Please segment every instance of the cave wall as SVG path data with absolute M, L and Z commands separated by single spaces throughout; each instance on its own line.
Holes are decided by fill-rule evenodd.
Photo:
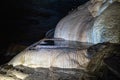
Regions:
M 55 34 L 54 37 L 57 38 L 61 38 L 67 40 L 75 41 L 86 42 L 94 43 L 94 44 L 98 43 L 107 42 L 116 43 L 120 43 L 120 27 L 118 26 L 120 26 L 119 22 L 120 24 L 120 4 L 119 2 L 115 2 L 109 5 L 110 4 L 104 5 L 104 2 L 102 7 L 108 7 L 101 13 L 102 14 L 96 17 L 93 17 L 88 9 L 88 5 L 89 7 L 91 4 L 91 2 L 87 2 L 85 5 L 81 6 L 80 6 L 68 15 L 62 19 L 61 20 L 57 25 L 55 30 Z M 96 1 L 96 5 L 95 7 L 91 7 L 94 9 L 99 6 L 99 4 L 98 5 Z M 99 0 L 98 2 L 99 3 Z

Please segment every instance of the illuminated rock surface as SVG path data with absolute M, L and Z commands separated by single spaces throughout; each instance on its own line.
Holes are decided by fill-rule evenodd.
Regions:
M 113 68 L 116 66 L 120 67 L 119 63 L 120 57 L 120 44 L 103 43 L 95 45 L 94 45 L 87 49 L 90 54 L 93 53 L 92 58 L 90 62 L 86 68 L 86 69 L 83 70 L 81 69 L 59 68 L 52 67 L 50 68 L 33 68 L 22 66 L 18 66 L 14 67 L 10 65 L 5 65 L 1 66 L 0 71 L 0 80 L 84 80 L 103 80 L 119 80 L 119 76 L 118 76 L 120 72 L 119 73 L 119 68 Z M 106 63 L 106 59 L 111 58 L 111 59 L 114 58 L 115 60 L 115 57 L 119 59 L 117 61 L 112 63 L 108 61 Z M 110 64 L 116 64 L 111 66 Z
M 89 10 L 88 11 L 88 7 L 92 4 L 89 1 L 88 3 L 84 4 L 86 5 L 80 6 L 75 10 L 61 20 L 58 24 L 56 28 L 54 37 L 57 38 L 62 38 L 66 40 L 70 40 L 84 42 L 96 43 L 105 42 L 120 43 L 120 26 L 119 28 L 120 24 L 119 24 L 120 22 L 120 3 L 118 2 L 116 2 L 112 4 L 107 4 L 109 5 L 108 8 L 107 5 L 102 7 L 107 7 L 102 13 L 100 13 L 102 14 L 97 17 L 92 17 L 92 16 Z M 98 6 L 100 6 L 99 3 Z
M 116 2 L 120 2 L 120 0 L 90 0 L 91 4 L 91 6 L 90 4 L 88 8 L 93 17 L 95 17 L 101 15 L 103 11 L 109 7 L 112 3 Z
M 84 5 L 80 6 L 75 10 L 62 19 L 57 25 L 55 30 L 55 34 L 54 37 L 57 38 L 62 38 L 66 40 L 78 41 L 83 42 L 88 42 L 87 35 L 88 37 L 88 32 L 92 25 L 93 19 L 94 19 L 90 13 L 88 9 L 88 7 L 90 4 L 90 2 L 88 2 Z
M 87 67 L 89 61 L 90 61 L 89 55 L 87 51 L 87 48 L 91 46 L 93 44 L 87 43 L 82 43 L 74 41 L 59 40 L 59 39 L 53 40 L 55 39 L 51 40 L 47 39 L 49 40 L 41 40 L 38 42 L 32 45 L 20 53 L 11 60 L 8 64 L 11 65 L 15 66 L 19 65 L 23 65 L 29 67 L 35 68 L 40 67 L 48 68 L 52 67 L 67 68 L 71 68 L 82 69 L 86 68 L 86 65 Z
M 96 19 L 92 28 L 92 37 L 93 41 L 91 41 L 95 43 L 102 42 L 107 42 L 120 43 L 120 3 L 116 3 L 118 2 L 114 3 L 110 6 L 98 17 Z
M 120 7 L 120 3 L 116 2 L 112 4 L 104 11 L 97 17 L 94 16 L 89 12 L 88 7 L 90 5 L 90 1 L 84 5 L 79 7 L 64 18 L 58 24 L 55 33 L 55 38 L 50 40 L 51 39 L 42 40 L 34 44 L 23 51 L 16 56 L 9 62 L 5 65 L 1 66 L 0 71 L 0 79 L 3 80 L 119 80 L 120 72 L 118 67 L 120 66 L 119 64 L 120 56 L 120 44 L 115 44 L 115 43 L 119 43 L 119 39 L 120 31 L 119 27 L 120 17 L 119 11 Z M 95 43 L 99 43 L 95 45 L 86 43 L 85 42 Z M 100 43 L 101 42 L 107 42 L 112 42 L 114 43 Z M 85 43 L 80 43 L 83 42 Z

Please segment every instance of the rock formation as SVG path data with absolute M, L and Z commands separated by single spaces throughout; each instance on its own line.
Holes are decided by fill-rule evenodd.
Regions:
M 100 16 L 96 18 L 92 28 L 91 30 L 92 40 L 91 42 L 97 43 L 100 42 L 109 42 L 116 43 L 120 43 L 120 3 L 114 2 L 116 3 L 114 3 L 105 10 Z
M 110 6 L 103 6 L 107 9 L 105 9 L 100 13 L 102 14 L 96 17 L 92 15 L 94 14 L 92 12 L 91 14 L 90 7 L 92 5 L 94 5 L 89 2 L 88 3 L 84 4 L 86 5 L 80 6 L 75 10 L 71 13 L 62 19 L 57 25 L 55 30 L 55 34 L 54 37 L 57 38 L 62 38 L 66 40 L 70 40 L 84 42 L 96 43 L 105 42 L 120 43 L 120 37 L 119 39 L 120 31 L 120 26 L 119 28 L 120 24 L 119 25 L 120 21 L 120 4 L 119 2 L 115 2 L 111 4 L 108 5 Z M 101 6 L 98 4 L 96 4 L 95 7 L 97 6 Z
M 112 3 L 116 2 L 120 2 L 120 0 L 91 0 L 91 2 L 90 0 L 91 4 L 88 8 L 91 13 L 93 17 L 99 16 L 106 8 L 107 10 L 107 6 L 108 8 Z
M 107 79 L 108 80 L 119 80 L 115 78 L 119 78 L 119 71 L 116 70 L 119 68 L 115 68 L 109 64 L 110 57 L 118 57 L 120 56 L 120 52 L 119 47 L 120 49 L 120 44 L 116 44 L 120 42 L 120 23 L 120 4 L 119 2 L 115 2 L 107 5 L 107 7 L 103 5 L 102 9 L 100 8 L 102 4 L 110 2 L 112 0 L 107 0 L 102 1 L 100 0 L 102 3 L 99 4 L 99 0 L 91 0 L 84 5 L 80 6 L 59 22 L 55 30 L 55 34 L 53 39 L 43 39 L 27 48 L 16 56 L 9 62 L 5 65 L 1 66 L 0 71 L 0 79 L 5 80 L 67 80 L 98 80 L 98 78 L 101 80 L 106 80 L 106 79 L 102 79 L 109 73 L 110 70 L 113 74 L 111 75 L 115 77 L 111 79 L 107 75 Z M 89 6 L 94 5 L 94 2 L 96 2 L 95 5 L 91 11 Z M 99 43 L 99 44 L 94 45 L 90 43 L 92 43 Z M 95 8 L 95 6 L 99 6 L 97 7 Z M 95 13 L 94 12 L 95 9 Z
M 101 80 L 119 80 L 119 66 L 120 66 L 119 64 L 120 52 L 119 47 L 120 49 L 120 44 L 103 43 L 99 43 L 99 44 L 91 46 L 86 50 L 90 53 L 89 54 L 93 53 L 92 57 L 91 61 L 90 61 L 85 70 L 73 68 L 72 69 L 64 68 L 58 68 L 54 67 L 48 68 L 32 68 L 20 65 L 14 67 L 11 65 L 4 65 L 0 67 L 0 80 L 67 80 L 98 80 L 98 77 Z M 118 59 L 116 62 L 109 62 L 110 59 L 114 60 L 115 58 Z M 63 61 L 61 59 L 61 62 L 57 62 L 60 63 Z M 111 64 L 115 64 L 115 65 L 109 65 Z M 116 65 L 117 64 L 118 67 L 116 67 Z
M 15 66 L 20 65 L 21 65 L 34 68 L 42 67 L 45 68 L 55 67 L 62 68 L 69 68 L 84 69 L 87 65 L 90 60 L 89 55 L 87 53 L 87 49 L 91 44 L 86 43 L 82 43 L 73 41 L 57 40 L 42 40 L 38 42 L 36 43 L 38 44 L 35 44 L 25 50 L 20 53 L 15 57 L 7 64 Z M 44 43 L 47 42 L 47 45 Z

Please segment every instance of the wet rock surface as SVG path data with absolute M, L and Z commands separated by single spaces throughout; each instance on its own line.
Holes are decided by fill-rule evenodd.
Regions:
M 120 43 L 120 26 L 119 28 L 120 24 L 120 2 L 114 2 L 113 4 L 109 5 L 109 7 L 104 11 L 103 12 L 99 17 L 97 17 L 95 21 L 91 31 L 92 33 L 92 38 L 94 43 L 101 42 L 108 42 L 106 41 L 114 43 Z
M 98 43 L 107 42 L 116 43 L 120 43 L 120 26 L 119 28 L 120 24 L 119 24 L 120 22 L 120 2 L 115 2 L 109 5 L 108 6 L 106 2 L 105 1 L 106 5 L 104 6 L 103 2 L 102 5 L 102 7 L 106 9 L 104 10 L 103 10 L 99 16 L 95 17 L 93 17 L 88 8 L 90 5 L 91 7 L 91 5 L 90 1 L 85 4 L 81 6 L 80 6 L 72 12 L 59 21 L 59 22 L 56 27 L 55 32 L 55 33 L 54 37 L 57 38 L 62 38 L 66 40 L 78 41 L 83 42 L 88 42 L 97 44 Z M 96 3 L 95 3 L 97 7 L 101 6 L 96 2 Z M 99 1 L 98 2 L 99 4 Z
M 75 41 L 69 41 L 58 39 L 44 39 L 42 40 L 41 40 L 32 45 L 21 52 L 17 55 L 11 60 L 10 60 L 8 64 L 11 65 L 15 66 L 19 65 L 23 65 L 25 66 L 34 68 L 39 67 L 49 68 L 51 67 L 68 68 L 84 69 L 87 65 L 89 62 L 91 58 L 89 57 L 92 55 L 87 52 L 87 48 L 88 48 L 92 45 L 94 44 L 87 43 L 83 43 Z
M 87 47 L 86 48 L 84 44 L 84 47 L 81 46 L 80 42 L 74 43 L 74 41 L 70 42 L 65 42 L 62 40 L 63 42 L 49 40 L 41 42 L 41 44 L 33 45 L 29 47 L 19 54 L 9 62 L 4 65 L 0 66 L 0 80 L 119 80 L 120 78 L 120 72 L 119 68 L 120 58 L 120 53 L 119 34 L 119 16 L 118 18 L 119 12 L 115 13 L 117 9 L 119 11 L 120 4 L 118 3 L 114 3 L 109 7 L 99 16 L 96 19 L 93 26 L 95 26 L 93 29 L 94 34 L 94 35 L 88 37 L 93 37 L 91 41 L 92 43 L 92 41 L 96 43 L 100 42 L 104 42 L 106 43 L 101 43 Z M 87 4 L 77 8 L 79 10 L 75 10 L 69 15 L 75 14 L 72 18 L 76 16 L 76 12 L 76 11 L 81 10 L 82 12 L 83 8 L 86 13 L 87 11 L 87 16 L 91 16 L 90 17 L 90 24 L 88 20 L 87 23 L 86 26 L 88 29 L 87 25 L 91 26 L 91 21 L 93 18 L 92 16 L 87 9 L 88 4 L 89 6 L 89 1 Z M 79 35 L 75 35 L 81 38 L 82 36 L 83 35 L 77 33 Z M 94 30 L 98 30 L 98 36 L 94 36 L 97 34 Z M 86 36 L 86 32 L 83 36 L 83 41 Z M 77 18 L 76 18 L 72 20 L 76 20 L 75 23 L 77 23 Z M 89 19 L 83 17 L 85 21 Z M 116 43 L 108 43 L 110 42 L 115 42 Z M 48 16 L 46 13 L 44 16 Z M 73 29 L 77 30 L 77 27 Z M 51 63 L 55 65 L 51 66 Z M 111 17 L 110 19 L 105 19 L 108 18 Z M 78 28 L 79 30 L 79 26 L 77 24 Z M 68 30 L 68 32 L 70 32 L 71 33 L 72 32 Z M 82 14 L 85 16 L 83 12 Z M 101 33 L 101 29 L 103 30 Z M 83 31 L 84 34 L 84 30 L 80 30 Z M 47 11 L 49 11 L 48 8 Z M 114 32 L 117 31 L 117 33 Z M 74 36 L 70 37 L 73 38 L 73 37 Z M 105 42 L 108 41 L 110 41 L 109 42 Z M 83 51 L 80 50 L 83 49 Z M 67 29 L 62 29 L 65 30 Z M 98 41 L 95 40 L 97 39 Z M 50 57 L 52 56 L 53 58 Z
M 91 61 L 90 60 L 89 64 L 85 70 L 79 69 L 68 69 L 52 67 L 50 68 L 33 68 L 22 66 L 17 66 L 13 67 L 12 65 L 4 65 L 0 67 L 0 79 L 2 80 L 6 79 L 4 80 L 109 80 L 119 80 L 119 68 L 116 68 L 119 66 L 120 52 L 120 44 L 106 43 L 99 43 L 99 44 L 91 46 L 88 51 L 89 52 L 95 53 L 95 55 L 93 55 Z M 116 56 L 117 61 L 115 63 L 114 60 Z M 110 64 L 114 64 L 115 65 L 110 65 Z M 108 60 L 112 60 L 112 62 L 110 61 Z

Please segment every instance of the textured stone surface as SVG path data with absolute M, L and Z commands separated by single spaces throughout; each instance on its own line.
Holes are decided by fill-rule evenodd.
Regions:
M 109 61 L 106 63 L 106 59 L 108 60 L 108 58 L 114 57 L 117 56 L 115 55 L 120 56 L 120 52 L 119 47 L 120 49 L 120 44 L 103 43 L 102 43 L 95 45 L 91 46 L 88 50 L 89 53 L 93 53 L 92 58 L 89 64 L 86 68 L 87 69 L 81 70 L 81 69 L 61 68 L 54 67 L 48 68 L 33 68 L 22 66 L 21 65 L 13 67 L 12 65 L 4 65 L 0 67 L 0 80 L 118 80 L 120 79 L 117 73 L 115 72 L 119 73 L 119 67 L 117 71 L 116 69 L 118 68 L 114 68 L 113 65 L 111 66 Z M 115 65 L 114 66 L 118 65 L 120 64 L 116 64 L 113 62 Z M 120 57 L 118 59 L 119 61 Z
M 89 1 L 88 3 L 84 4 L 86 5 L 80 6 L 75 10 L 61 20 L 58 24 L 55 30 L 55 34 L 54 37 L 57 38 L 62 38 L 66 40 L 70 40 L 84 42 L 96 43 L 105 42 L 120 43 L 120 26 L 119 28 L 120 24 L 119 25 L 120 21 L 120 4 L 119 2 L 115 2 L 111 4 L 104 10 L 103 11 L 98 17 L 92 17 L 91 12 L 89 12 L 88 8 L 91 4 Z
M 1 69 L 0 72 L 0 79 L 11 80 L 67 80 L 65 79 L 70 80 L 80 80 L 80 79 L 83 75 L 84 71 L 81 70 L 81 71 L 77 69 L 66 69 L 56 68 L 52 68 L 52 70 L 47 68 L 37 68 L 35 69 L 27 67 L 21 66 L 14 67 L 10 66 L 3 66 L 5 67 Z M 24 78 L 23 76 L 24 74 Z
M 97 17 L 97 16 L 101 15 L 102 12 L 113 3 L 116 2 L 120 2 L 120 0 L 90 0 L 91 4 L 88 8 L 91 13 L 93 17 Z
M 116 3 L 114 3 L 110 6 L 98 17 L 96 19 L 92 28 L 92 37 L 93 41 L 91 41 L 95 43 L 102 42 L 108 42 L 106 41 L 116 43 L 120 43 L 120 3 L 114 2 Z
M 86 68 L 86 67 L 90 60 L 89 55 L 87 52 L 87 48 L 91 46 L 93 44 L 86 43 L 82 43 L 73 41 L 57 40 L 52 40 L 46 39 L 48 40 L 42 40 L 32 45 L 20 53 L 11 60 L 8 64 L 11 65 L 15 66 L 19 65 L 23 65 L 29 67 L 35 68 L 40 67 L 48 68 L 52 67 L 67 68 L 71 68 L 82 69 Z
M 119 66 L 120 52 L 120 44 L 115 44 L 115 43 L 119 43 L 119 19 L 120 19 L 119 15 L 120 3 L 116 2 L 112 4 L 99 16 L 95 18 L 93 18 L 88 9 L 89 1 L 88 3 L 82 6 L 78 7 L 78 10 L 76 10 L 69 14 L 67 19 L 69 20 L 69 17 L 70 17 L 70 20 L 76 21 L 79 20 L 79 18 L 81 22 L 82 18 L 84 23 L 80 23 L 85 25 L 84 29 L 82 29 L 83 27 L 84 26 L 80 27 L 77 24 L 77 28 L 72 26 L 75 24 L 64 23 L 66 24 L 64 25 L 72 25 L 68 31 L 69 34 L 66 35 L 71 35 L 71 40 L 70 42 L 59 37 L 57 37 L 61 39 L 56 39 L 56 38 L 52 40 L 46 39 L 48 40 L 41 40 L 41 41 L 34 44 L 26 49 L 15 57 L 9 62 L 7 64 L 0 67 L 0 79 L 11 80 L 119 80 L 120 76 L 119 78 L 120 73 L 117 67 L 114 66 Z M 82 44 L 78 41 L 83 40 L 85 40 L 85 42 L 99 43 L 100 44 L 97 44 L 90 47 L 90 45 Z M 113 65 L 108 61 L 112 60 L 110 59 L 115 60 L 117 57 L 117 62 L 118 64 Z M 86 12 L 86 14 L 80 13 L 82 14 L 78 14 L 77 11 L 81 11 Z M 100 43 L 98 42 L 107 42 L 105 41 L 114 42 L 112 43 Z M 77 36 L 75 36 L 70 33 L 73 29 L 74 33 Z M 87 17 L 91 18 L 90 19 L 90 23 L 89 20 L 87 24 L 86 23 L 88 18 Z M 81 20 L 79 16 L 76 17 L 76 13 L 81 16 Z M 91 28 L 92 21 L 94 21 L 95 19 L 95 21 L 92 27 Z M 63 32 L 68 29 L 62 29 Z M 77 33 L 81 33 L 82 30 L 82 32 L 81 36 Z M 100 35 L 104 32 L 105 31 L 104 35 Z M 97 27 L 99 26 L 97 25 L 103 25 L 103 27 L 101 26 Z M 118 29 L 117 33 L 114 32 Z M 118 9 L 118 13 L 114 13 L 117 11 Z M 84 32 L 85 28 L 86 33 Z M 93 35 L 92 31 L 93 32 L 95 33 Z M 112 35 L 110 34 L 108 33 L 112 33 Z M 98 34 L 96 33 L 100 33 L 101 34 Z M 97 37 L 96 38 L 96 34 L 97 34 Z M 80 38 L 77 38 L 75 37 L 79 37 Z M 81 38 L 83 39 L 78 40 Z M 69 15 L 73 15 L 71 16 L 69 16 Z M 63 21 L 65 21 L 64 18 Z M 77 23 L 79 22 L 74 22 Z M 98 41 L 95 40 L 97 39 Z M 114 61 L 112 62 L 115 63 Z
M 120 56 L 120 44 L 106 43 L 104 43 L 100 44 L 102 43 L 95 45 L 91 47 L 90 47 L 88 51 L 94 53 L 94 52 L 96 53 L 93 57 L 88 66 L 87 65 L 88 72 L 93 73 L 92 75 L 93 75 L 99 78 L 99 79 L 94 79 L 97 80 L 101 79 L 99 80 L 118 80 L 120 79 L 119 75 L 120 72 L 118 68 L 116 67 L 120 66 L 119 64 Z M 114 63 L 115 59 L 113 58 L 117 58 L 117 61 L 115 62 Z M 109 64 L 113 63 L 112 64 L 112 65 Z M 107 58 L 107 62 L 106 60 Z M 117 72 L 118 74 L 116 74 Z M 91 80 L 93 80 L 92 78 Z
M 66 40 L 78 41 L 83 42 L 88 42 L 88 38 L 87 40 L 88 33 L 87 33 L 91 27 L 92 26 L 93 18 L 88 9 L 88 7 L 90 4 L 90 2 L 88 2 L 84 5 L 80 6 L 75 10 L 62 19 L 57 25 L 55 30 L 55 34 L 54 37 L 57 38 L 62 38 Z

